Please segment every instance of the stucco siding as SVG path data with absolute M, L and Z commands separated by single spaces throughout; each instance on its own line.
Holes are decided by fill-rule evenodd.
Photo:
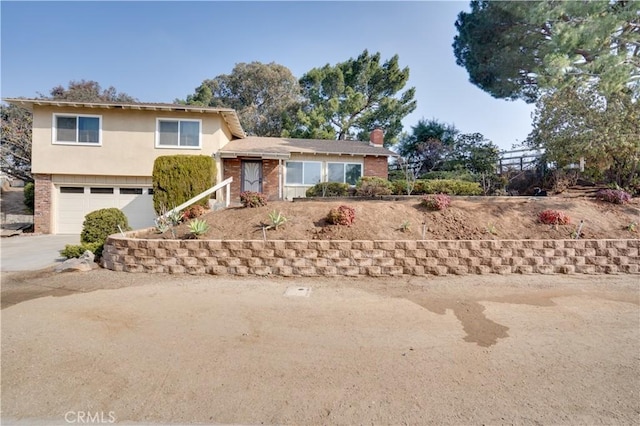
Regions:
M 180 112 L 120 110 L 95 108 L 66 108 L 34 107 L 32 169 L 33 173 L 52 174 L 137 176 L 151 176 L 155 159 L 160 156 L 180 154 L 189 155 L 212 155 L 229 141 L 230 135 L 225 123 L 218 114 L 188 113 Z M 61 145 L 52 143 L 53 114 L 81 114 L 100 115 L 102 119 L 101 146 Z M 156 119 L 161 117 L 170 118 L 201 120 L 201 149 L 156 148 Z

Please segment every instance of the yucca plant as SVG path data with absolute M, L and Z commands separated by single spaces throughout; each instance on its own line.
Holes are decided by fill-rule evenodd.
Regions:
M 198 219 L 196 218 L 189 223 L 189 229 L 191 233 L 192 234 L 197 238 L 206 233 L 209 229 L 210 228 L 208 223 L 204 220 Z
M 274 210 L 274 211 L 268 214 L 269 219 L 271 224 L 267 226 L 267 229 L 272 229 L 277 230 L 279 226 L 282 226 L 288 219 L 280 212 L 278 212 Z

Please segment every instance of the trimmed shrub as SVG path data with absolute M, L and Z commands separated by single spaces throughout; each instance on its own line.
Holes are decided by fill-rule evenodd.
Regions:
M 631 200 L 631 195 L 623 190 L 613 189 L 601 189 L 596 193 L 595 198 L 599 200 L 611 203 L 618 204 L 623 204 Z
M 538 218 L 540 222 L 544 224 L 557 225 L 565 225 L 570 223 L 571 221 L 570 217 L 561 211 L 553 210 L 549 209 L 543 211 L 539 213 Z
M 197 218 L 203 215 L 208 211 L 204 207 L 198 204 L 189 207 L 183 211 L 182 216 L 182 220 L 188 220 Z
M 392 192 L 392 184 L 387 180 L 379 177 L 369 176 L 364 176 L 359 179 L 356 185 L 356 195 L 361 196 L 370 196 L 390 195 Z
M 326 219 L 328 223 L 336 225 L 341 225 L 350 226 L 355 220 L 355 209 L 351 207 L 344 205 L 339 206 L 339 207 L 331 209 Z
M 449 206 L 451 202 L 451 198 L 447 195 L 443 194 L 438 194 L 436 195 L 430 195 L 422 199 L 421 204 L 423 206 L 430 210 L 438 211 L 445 210 Z
M 349 185 L 345 183 L 331 182 L 321 182 L 306 190 L 306 197 L 338 197 L 347 196 L 349 192 Z
M 252 208 L 256 207 L 265 206 L 267 205 L 267 200 L 264 194 L 257 192 L 249 191 L 245 191 L 240 194 L 241 203 L 242 203 L 243 207 L 248 207 Z
M 455 171 L 432 171 L 422 174 L 419 178 L 422 180 L 432 180 L 436 179 L 441 180 L 459 180 L 472 182 L 475 181 L 474 176 L 466 170 L 457 170 Z
M 64 249 L 60 251 L 61 256 L 68 258 L 78 258 L 82 256 L 86 250 L 93 252 L 97 256 L 101 256 L 103 248 L 103 244 L 97 243 L 83 243 L 79 245 L 66 245 Z
M 154 195 L 153 200 L 156 213 L 161 214 L 163 209 L 169 209 L 179 205 L 208 189 L 215 184 L 216 169 L 213 157 L 201 155 L 172 155 L 158 157 L 155 161 L 152 175 Z M 208 206 L 208 198 L 205 197 L 195 203 L 204 207 Z
M 417 186 L 421 192 L 428 194 L 435 194 L 442 193 L 452 195 L 480 195 L 483 193 L 479 183 L 460 180 L 440 179 L 435 179 L 433 180 L 421 180 Z
M 30 213 L 34 213 L 35 197 L 35 186 L 33 182 L 29 182 L 24 186 L 23 193 L 23 202 L 26 207 Z
M 96 256 L 101 256 L 104 243 L 109 235 L 120 232 L 120 228 L 124 232 L 132 229 L 128 226 L 127 218 L 122 211 L 116 208 L 105 208 L 87 214 L 83 223 L 83 228 L 81 234 L 81 241 L 82 245 L 91 244 L 96 244 L 95 250 L 92 250 Z

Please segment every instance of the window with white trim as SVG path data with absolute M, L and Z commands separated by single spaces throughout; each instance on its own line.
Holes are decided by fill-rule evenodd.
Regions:
M 178 148 L 193 149 L 201 147 L 201 120 L 185 120 L 183 119 L 157 118 L 156 141 L 156 147 L 163 148 Z
M 346 183 L 350 185 L 355 185 L 362 175 L 362 164 L 358 163 L 327 163 L 327 181 L 330 182 Z
M 53 143 L 58 144 L 95 145 L 101 145 L 101 116 L 93 115 L 55 114 L 54 114 L 53 125 Z
M 286 184 L 291 185 L 305 185 L 312 186 L 322 181 L 322 162 L 291 161 L 286 161 Z

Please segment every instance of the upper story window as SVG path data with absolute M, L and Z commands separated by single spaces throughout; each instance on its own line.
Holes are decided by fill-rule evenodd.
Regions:
M 163 118 L 157 120 L 156 143 L 156 147 L 163 148 L 174 148 L 197 149 L 201 147 L 201 120 L 190 120 Z
M 60 144 L 97 145 L 101 145 L 101 116 L 91 115 L 80 115 L 54 114 L 53 143 Z
M 350 185 L 355 185 L 362 175 L 362 164 L 356 163 L 327 163 L 327 177 L 328 182 L 333 182 L 346 183 Z

